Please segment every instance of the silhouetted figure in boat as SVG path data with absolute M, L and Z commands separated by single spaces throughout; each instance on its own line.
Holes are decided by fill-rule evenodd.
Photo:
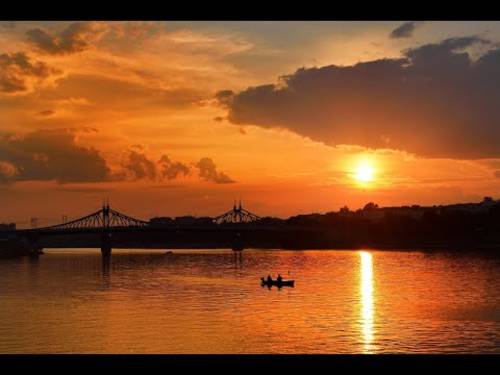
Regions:
M 274 285 L 280 288 L 284 286 L 287 286 L 294 287 L 294 280 L 289 280 L 285 281 L 279 273 L 278 276 L 276 280 L 273 280 L 271 276 L 269 274 L 266 279 L 263 277 L 261 277 L 261 284 L 262 286 L 266 285 L 270 290 L 273 285 Z

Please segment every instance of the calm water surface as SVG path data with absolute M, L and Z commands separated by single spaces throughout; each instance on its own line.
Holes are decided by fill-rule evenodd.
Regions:
M 99 250 L 49 250 L 37 260 L 0 260 L 0 353 L 396 353 L 437 352 L 500 353 L 500 260 L 495 257 L 386 251 L 278 251 L 246 250 L 242 253 L 227 251 L 174 251 L 174 255 L 142 250 L 132 251 L 114 250 L 110 263 L 103 262 Z M 296 280 L 296 288 L 270 289 L 260 286 L 259 277 L 278 273 Z

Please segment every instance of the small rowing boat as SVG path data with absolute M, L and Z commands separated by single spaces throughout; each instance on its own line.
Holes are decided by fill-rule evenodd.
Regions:
M 269 281 L 265 279 L 262 276 L 261 281 L 261 285 L 264 286 L 276 286 L 279 288 L 283 287 L 284 286 L 294 287 L 294 284 L 295 280 L 280 280 L 282 281 L 275 280 L 271 280 Z

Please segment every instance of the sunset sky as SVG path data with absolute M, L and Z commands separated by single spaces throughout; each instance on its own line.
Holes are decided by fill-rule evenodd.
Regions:
M 117 22 L 0 22 L 0 222 L 16 222 L 21 227 L 29 225 L 30 217 L 37 217 L 40 226 L 60 222 L 63 214 L 71 219 L 96 210 L 106 197 L 115 209 L 137 217 L 221 214 L 241 197 L 244 207 L 259 215 L 285 217 L 301 213 L 336 211 L 345 204 L 354 210 L 373 200 L 381 206 L 413 204 L 427 205 L 477 201 L 488 195 L 500 199 L 500 22 Z

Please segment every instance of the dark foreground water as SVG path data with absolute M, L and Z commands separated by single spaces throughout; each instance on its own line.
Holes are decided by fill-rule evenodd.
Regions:
M 176 251 L 171 255 L 146 250 L 128 251 L 114 250 L 110 263 L 103 263 L 98 250 L 50 250 L 37 260 L 0 260 L 0 353 L 376 353 L 395 352 L 500 353 L 500 260 L 494 257 L 385 251 L 276 251 L 246 250 L 242 253 L 227 251 Z M 296 288 L 270 289 L 260 286 L 259 277 L 276 272 L 296 280 Z

